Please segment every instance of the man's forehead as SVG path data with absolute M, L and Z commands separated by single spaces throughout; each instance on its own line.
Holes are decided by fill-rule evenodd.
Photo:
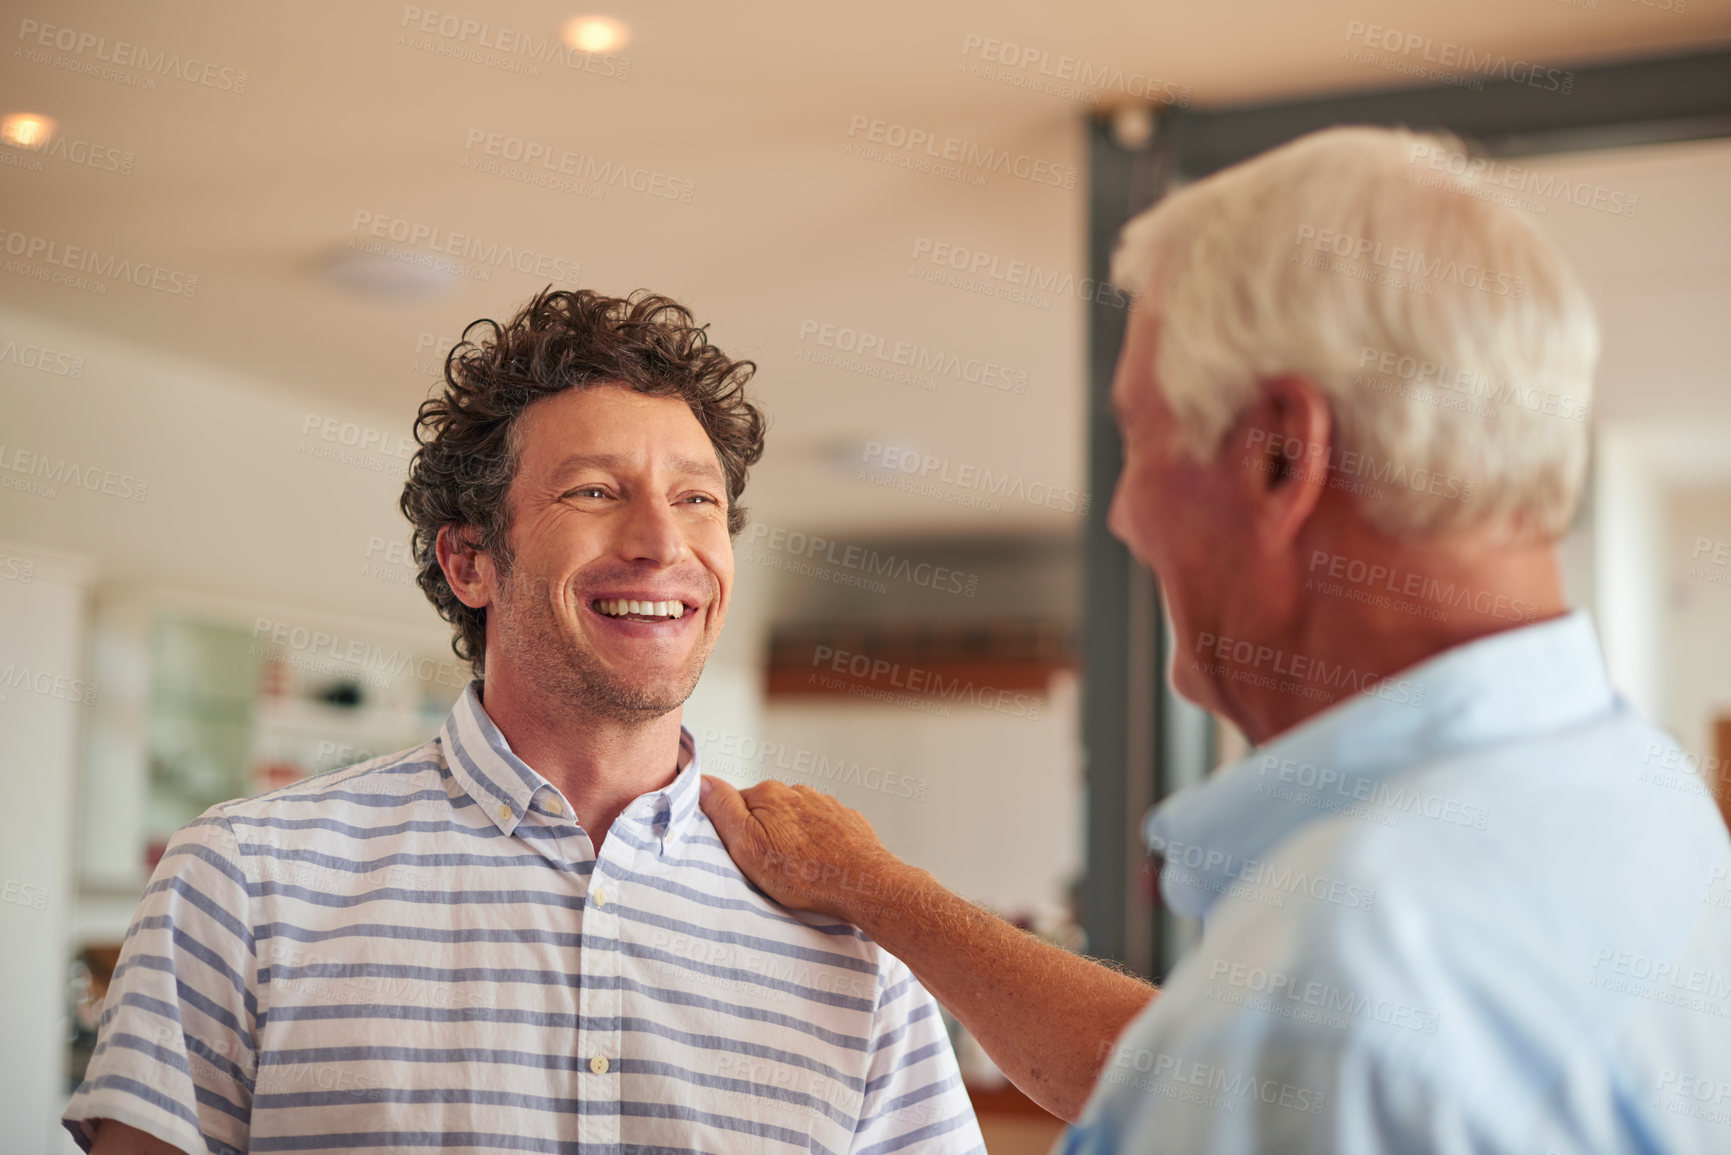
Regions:
M 710 438 L 684 398 L 640 393 L 620 384 L 606 383 L 570 389 L 532 403 L 519 418 L 519 446 L 525 459 L 533 459 L 539 469 L 558 474 L 589 468 L 623 472 L 656 463 L 677 474 L 710 476 L 721 482 L 725 476 Z M 612 422 L 589 421 L 580 411 L 610 404 L 630 405 L 635 411 L 614 437 L 603 429 Z M 651 405 L 664 411 L 653 427 L 649 425 L 645 408 Z

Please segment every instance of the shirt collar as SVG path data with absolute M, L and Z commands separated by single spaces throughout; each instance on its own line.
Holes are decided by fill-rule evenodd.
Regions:
M 482 680 L 471 680 L 452 708 L 439 733 L 447 765 L 455 780 L 504 834 L 510 837 L 540 791 L 557 794 L 552 784 L 518 757 L 482 705 Z M 676 778 L 667 787 L 641 795 L 617 820 L 643 823 L 664 848 L 691 834 L 698 805 L 700 771 L 694 737 L 681 725 Z
M 1415 764 L 1473 747 L 1505 743 L 1578 724 L 1623 704 L 1610 685 L 1592 623 L 1578 610 L 1557 618 L 1507 630 L 1452 648 L 1391 677 L 1377 688 L 1346 698 L 1158 805 L 1143 821 L 1148 850 L 1166 857 L 1160 886 L 1169 905 L 1183 915 L 1201 917 L 1250 860 L 1261 858 L 1304 823 L 1330 816 L 1337 802 L 1376 796 L 1376 786 Z M 1309 767 L 1296 789 L 1267 789 L 1295 767 Z

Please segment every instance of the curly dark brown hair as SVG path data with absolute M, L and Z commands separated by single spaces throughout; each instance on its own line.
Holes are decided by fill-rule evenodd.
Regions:
M 709 437 L 727 480 L 729 533 L 736 536 L 746 523 L 746 510 L 738 504 L 749 469 L 762 455 L 766 423 L 761 411 L 745 398 L 744 387 L 756 370 L 755 362 L 731 360 L 712 344 L 687 309 L 668 297 L 639 290 L 623 300 L 588 291 L 541 291 L 504 326 L 486 318 L 471 323 L 445 359 L 443 391 L 421 403 L 414 428 L 419 447 L 412 457 L 399 506 L 414 528 L 412 543 L 421 589 L 455 631 L 451 648 L 480 676 L 485 657 L 485 611 L 462 604 L 449 585 L 436 556 L 436 535 L 447 525 L 469 530 L 473 545 L 490 554 L 501 573 L 508 573 L 513 560 L 507 539 L 511 517 L 505 497 L 518 465 L 517 419 L 534 402 L 569 389 L 619 383 L 646 395 L 684 399 Z M 479 342 L 469 335 L 482 326 Z

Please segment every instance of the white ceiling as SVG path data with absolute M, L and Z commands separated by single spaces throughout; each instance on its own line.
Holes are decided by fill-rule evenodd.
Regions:
M 540 77 L 517 74 L 399 44 L 413 6 L 64 3 L 15 12 L 0 109 L 53 115 L 63 135 L 133 154 L 128 175 L 48 160 L 40 172 L 0 167 L 6 228 L 198 275 L 195 300 L 120 284 L 100 296 L 15 275 L 0 277 L 0 306 L 208 367 L 236 388 L 275 391 L 318 413 L 371 412 L 382 427 L 405 432 L 430 379 L 415 366 L 420 334 L 454 335 L 469 319 L 506 314 L 547 278 L 502 269 L 441 296 L 398 301 L 356 294 L 319 276 L 320 260 L 353 237 L 357 212 L 389 216 L 580 262 L 582 284 L 614 293 L 647 285 L 690 303 L 726 351 L 759 361 L 758 393 L 774 419 L 770 451 L 747 497 L 761 518 L 846 532 L 1065 529 L 1076 518 L 1024 502 L 994 513 L 865 485 L 822 462 L 868 439 L 894 439 L 955 462 L 1079 490 L 1083 471 L 1081 303 L 1059 298 L 1046 310 L 908 278 L 921 239 L 1081 274 L 1084 193 L 993 174 L 983 188 L 847 155 L 854 117 L 876 118 L 1064 165 L 1081 166 L 1081 103 L 968 74 L 987 37 L 1186 87 L 1199 105 L 1387 85 L 1401 77 L 1341 57 L 1349 24 L 1362 20 L 1554 66 L 1672 50 L 1731 36 L 1731 3 L 1694 0 L 1680 13 L 1623 0 L 1599 0 L 1596 9 L 1550 0 L 1403 3 L 999 4 L 626 2 L 607 8 L 633 28 L 625 81 L 544 64 Z M 1724 160 L 1669 162 L 1656 150 L 1615 177 L 1656 190 L 1637 221 L 1558 220 L 1593 257 L 1594 288 L 1653 332 L 1725 316 L 1725 235 L 1707 249 L 1679 223 L 1727 204 Z M 1023 397 L 945 378 L 930 393 L 799 359 L 805 322 L 830 323 L 1002 364 L 1028 377 Z M 689 205 L 610 187 L 601 201 L 464 169 L 470 131 L 495 132 L 661 173 L 694 189 Z M 248 72 L 241 95 L 165 77 L 151 92 L 18 55 L 30 19 Z M 437 12 L 548 35 L 578 9 L 548 3 L 456 1 Z M 1653 364 L 1639 336 L 1608 348 L 1608 365 Z M 1657 392 L 1693 377 L 1686 367 L 1667 367 Z

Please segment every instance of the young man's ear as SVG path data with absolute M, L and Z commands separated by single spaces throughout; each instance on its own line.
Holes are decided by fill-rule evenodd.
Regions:
M 1325 396 L 1310 379 L 1293 374 L 1262 381 L 1258 398 L 1245 410 L 1228 440 L 1228 451 L 1236 454 L 1259 537 L 1267 544 L 1284 545 L 1293 541 L 1320 500 L 1334 467 L 1332 411 Z M 1240 456 L 1232 447 L 1244 446 Z
M 483 608 L 492 600 L 494 569 L 491 558 L 475 544 L 476 532 L 472 526 L 447 525 L 440 528 L 435 541 L 436 556 L 452 591 L 463 604 L 472 608 Z

